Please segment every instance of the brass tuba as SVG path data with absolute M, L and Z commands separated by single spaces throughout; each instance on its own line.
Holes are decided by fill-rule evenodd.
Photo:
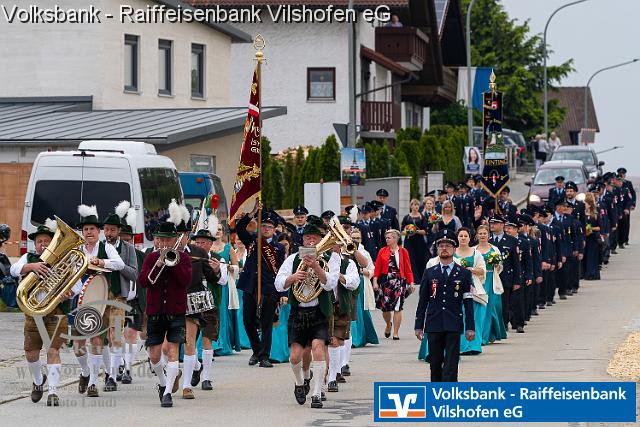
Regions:
M 335 216 L 329 222 L 330 232 L 315 246 L 316 254 L 316 258 L 323 269 L 328 272 L 328 264 L 322 256 L 326 252 L 332 249 L 335 244 L 339 244 L 343 246 L 346 253 L 353 254 L 357 248 Z M 322 291 L 322 287 L 317 276 L 304 262 L 300 262 L 296 271 L 305 271 L 308 273 L 305 280 L 293 283 L 291 290 L 294 296 L 299 302 L 306 303 L 311 301 L 319 296 Z
M 43 276 L 39 276 L 32 271 L 21 280 L 17 290 L 16 299 L 21 311 L 30 316 L 44 316 L 54 311 L 61 301 L 59 297 L 69 292 L 77 282 L 84 274 L 88 267 L 88 257 L 77 247 L 86 242 L 77 233 L 56 215 L 57 228 L 50 244 L 43 252 L 40 258 L 49 268 L 49 272 Z

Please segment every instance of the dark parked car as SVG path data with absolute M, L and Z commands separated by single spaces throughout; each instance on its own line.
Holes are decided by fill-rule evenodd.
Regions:
M 555 185 L 555 178 L 562 175 L 565 179 L 565 182 L 572 181 L 578 186 L 578 198 L 582 199 L 587 191 L 587 185 L 589 180 L 587 170 L 581 161 L 571 160 L 565 161 L 549 161 L 545 163 L 540 167 L 531 181 L 524 183 L 530 187 L 528 198 L 529 204 L 540 206 L 544 204 L 548 201 L 549 190 Z
M 560 146 L 554 151 L 550 160 L 578 160 L 582 161 L 588 172 L 588 177 L 595 179 L 602 175 L 602 166 L 605 164 L 604 161 L 599 161 L 596 152 L 589 146 L 581 146 L 569 145 L 567 146 Z

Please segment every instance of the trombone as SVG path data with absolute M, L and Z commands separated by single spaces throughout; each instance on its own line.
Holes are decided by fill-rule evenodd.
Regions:
M 148 275 L 148 279 L 151 284 L 155 284 L 162 273 L 166 267 L 173 267 L 179 263 L 180 259 L 180 253 L 178 249 L 182 240 L 184 233 L 178 237 L 176 242 L 173 247 L 169 248 L 164 248 L 160 250 L 160 254 L 158 259 L 152 268 Z M 157 263 L 158 261 L 162 263 L 162 267 L 157 267 Z

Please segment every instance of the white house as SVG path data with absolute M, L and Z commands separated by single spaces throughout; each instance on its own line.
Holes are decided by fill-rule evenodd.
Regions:
M 449 65 L 463 65 L 464 47 L 458 0 L 355 0 L 358 16 L 355 26 L 356 122 L 360 137 L 367 139 L 381 138 L 394 139 L 398 128 L 413 126 L 425 129 L 428 125 L 428 107 L 455 101 L 457 74 Z M 340 22 L 326 23 L 306 23 L 274 22 L 268 10 L 282 4 L 297 8 L 325 8 L 331 4 L 337 8 L 346 6 L 347 1 L 299 0 L 189 0 L 195 7 L 223 7 L 236 10 L 253 6 L 263 8 L 262 23 L 234 24 L 239 28 L 254 35 L 260 33 L 266 41 L 265 55 L 267 62 L 263 69 L 263 103 L 287 106 L 287 115 L 270 120 L 264 127 L 264 134 L 269 137 L 274 151 L 302 144 L 321 145 L 329 134 L 335 133 L 333 123 L 346 124 L 349 120 L 348 61 L 348 44 L 349 24 Z M 231 76 L 231 97 L 234 104 L 243 103 L 246 96 L 246 81 L 250 78 L 253 47 L 247 44 L 234 44 L 231 53 L 234 69 Z M 382 6 L 400 18 L 404 28 L 388 28 L 378 21 L 368 22 L 364 19 L 365 10 L 373 11 Z
M 233 44 L 252 42 L 250 35 L 230 25 L 210 22 L 168 23 L 120 23 L 119 15 L 122 2 L 114 0 L 96 0 L 88 4 L 72 0 L 61 0 L 55 3 L 36 0 L 28 4 L 43 8 L 57 7 L 62 10 L 95 7 L 100 13 L 101 23 L 41 23 L 3 22 L 0 26 L 0 57 L 4 58 L 0 71 L 0 182 L 7 190 L 0 197 L 3 219 L 18 231 L 26 187 L 33 160 L 43 150 L 74 149 L 81 140 L 94 139 L 138 140 L 153 143 L 158 152 L 171 157 L 179 170 L 211 172 L 221 176 L 226 195 L 231 195 L 239 158 L 251 78 L 245 82 L 245 99 L 233 106 L 230 94 L 231 50 Z M 157 6 L 195 10 L 192 6 L 177 0 L 150 1 L 130 0 L 125 5 L 137 10 Z M 263 119 L 285 114 L 286 108 L 263 107 Z M 17 7 L 30 8 L 25 2 L 17 2 Z M 27 17 L 26 11 L 18 16 Z

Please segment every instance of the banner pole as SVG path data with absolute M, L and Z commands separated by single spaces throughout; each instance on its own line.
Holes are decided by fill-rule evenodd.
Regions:
M 262 214 L 263 210 L 262 199 L 263 172 L 262 167 L 262 145 L 260 140 L 260 152 L 259 156 L 260 160 L 260 170 L 259 185 L 260 191 L 258 194 L 258 208 L 257 243 L 258 247 L 257 258 L 257 309 L 258 317 L 260 316 L 261 308 L 261 293 L 262 271 Z M 264 58 L 262 50 L 264 47 L 264 41 L 261 35 L 257 35 L 254 41 L 254 48 L 256 49 L 255 60 L 257 61 L 256 70 L 258 89 L 258 103 L 257 107 L 261 110 L 261 95 L 262 91 L 261 82 L 261 65 Z M 260 136 L 262 129 L 262 113 L 259 117 L 258 125 L 260 129 Z

